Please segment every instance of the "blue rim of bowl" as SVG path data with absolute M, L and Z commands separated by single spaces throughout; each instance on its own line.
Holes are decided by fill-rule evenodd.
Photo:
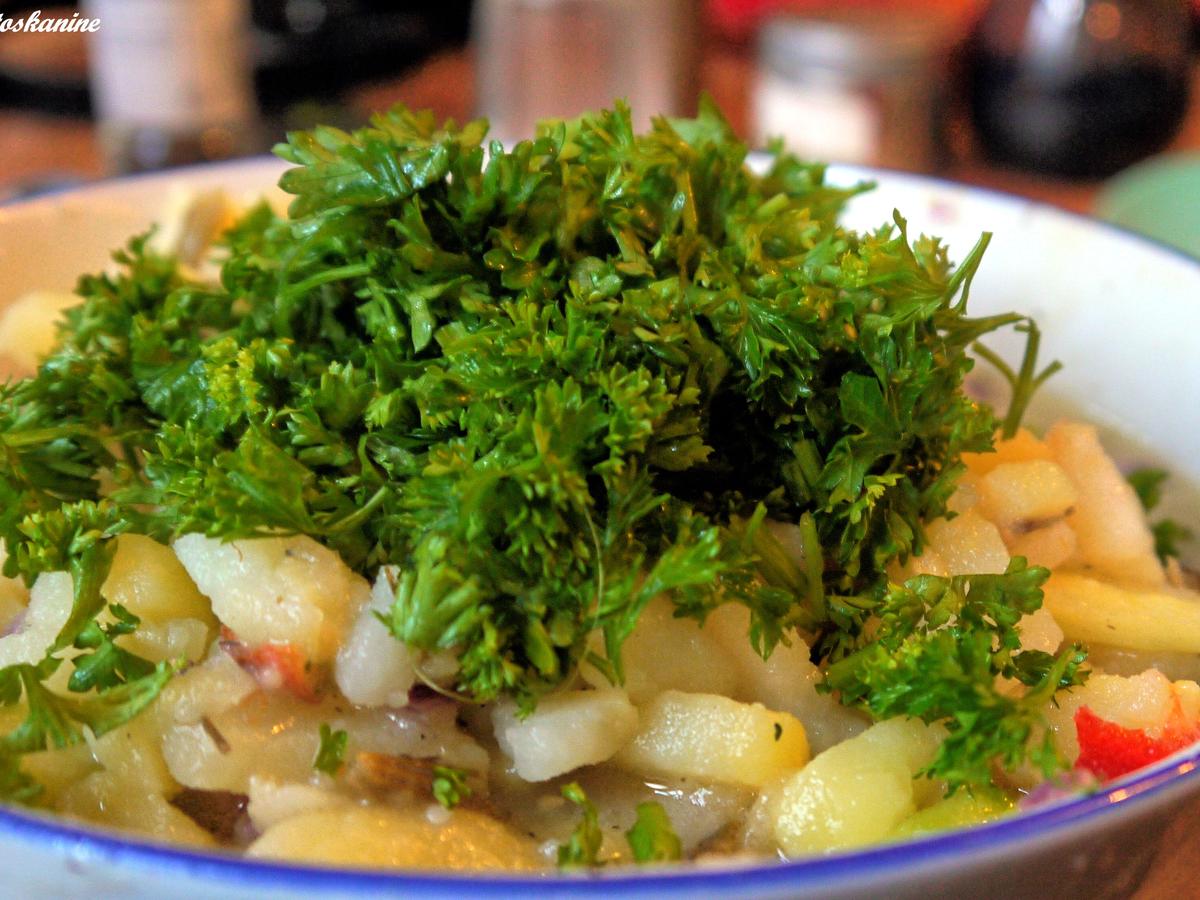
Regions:
M 311 893 L 356 890 L 388 893 L 402 891 L 449 895 L 469 889 L 472 896 L 508 897 L 517 890 L 551 890 L 560 895 L 606 895 L 619 886 L 624 896 L 676 894 L 698 890 L 744 893 L 749 890 L 814 890 L 867 882 L 945 862 L 975 851 L 1000 852 L 1026 839 L 1055 837 L 1071 826 L 1094 822 L 1107 810 L 1148 810 L 1150 801 L 1197 786 L 1200 764 L 1199 743 L 1093 793 L 1038 807 L 980 825 L 822 857 L 725 867 L 611 871 L 597 873 L 524 876 L 485 872 L 479 874 L 330 867 L 244 858 L 222 852 L 204 852 L 152 843 L 135 835 L 105 832 L 40 813 L 0 807 L 0 839 L 10 837 L 43 844 L 48 838 L 64 857 L 129 862 L 238 887 L 284 888 Z M 870 181 L 875 175 L 947 189 L 960 190 L 1040 210 L 1113 233 L 1199 268 L 1200 261 L 1178 248 L 1118 224 L 1005 191 L 897 169 L 831 163 L 832 173 Z M 191 172 L 267 165 L 276 158 L 264 156 L 101 180 L 61 194 L 34 197 L 0 205 L 0 214 L 26 206 L 55 203 L 63 197 L 123 183 L 184 178 Z
M 469 888 L 471 896 L 510 897 L 515 890 L 550 890 L 561 896 L 604 896 L 618 888 L 624 896 L 677 894 L 702 889 L 714 895 L 772 889 L 815 890 L 874 882 L 980 852 L 1000 853 L 1028 839 L 1050 840 L 1073 826 L 1093 822 L 1110 810 L 1152 810 L 1146 802 L 1195 785 L 1196 779 L 1184 777 L 1200 768 L 1200 745 L 1195 745 L 1170 758 L 1088 795 L 1032 809 L 969 828 L 822 857 L 714 868 L 700 867 L 647 870 L 627 869 L 581 874 L 510 875 L 485 871 L 477 873 L 323 867 L 299 863 L 253 859 L 151 843 L 139 837 L 100 831 L 33 812 L 0 807 L 0 837 L 52 845 L 64 858 L 101 864 L 125 863 L 154 868 L 160 875 L 203 879 L 205 884 L 294 890 L 316 896 L 327 892 L 352 890 L 371 893 L 404 891 L 449 897 Z

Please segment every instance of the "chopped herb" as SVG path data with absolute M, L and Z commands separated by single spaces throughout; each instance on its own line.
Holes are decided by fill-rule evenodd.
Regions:
M 1151 531 L 1154 538 L 1155 551 L 1160 560 L 1165 563 L 1169 558 L 1180 556 L 1179 544 L 1192 540 L 1194 536 L 1192 530 L 1178 522 L 1169 518 L 1165 518 L 1151 524 Z M 1159 504 L 1162 498 L 1161 486 L 1169 476 L 1168 471 L 1158 468 L 1143 468 L 1129 473 L 1127 479 L 1134 489 L 1144 509 L 1149 513 Z
M 1145 512 L 1152 512 L 1162 500 L 1162 485 L 1168 479 L 1169 474 L 1165 469 L 1152 467 L 1144 467 L 1131 472 L 1126 476 L 1129 483 L 1133 488 Z
M 599 857 L 602 841 L 602 837 L 596 809 L 577 782 L 572 782 L 562 787 L 562 796 L 580 808 L 581 816 L 580 820 L 567 842 L 558 847 L 557 860 L 559 868 L 594 867 L 600 865 Z
M 774 725 L 774 739 L 777 743 L 781 739 L 783 731 L 783 727 L 781 723 L 777 722 Z
M 604 636 L 594 663 L 621 683 L 621 648 L 651 598 L 669 596 L 680 615 L 701 620 L 725 601 L 750 610 L 752 644 L 765 656 L 795 628 L 814 636 L 814 659 L 831 662 L 830 686 L 864 709 L 944 721 L 953 732 L 937 768 L 949 777 L 988 778 L 982 759 L 1022 762 L 1015 740 L 1037 718 L 1033 710 L 992 697 L 991 675 L 1018 666 L 1033 683 L 1069 683 L 1074 667 L 1028 654 L 989 664 L 982 649 L 1009 632 L 985 616 L 959 645 L 932 631 L 871 630 L 877 608 L 922 622 L 929 591 L 888 586 L 887 568 L 925 548 L 924 524 L 943 515 L 963 468 L 960 454 L 992 448 L 997 419 L 960 390 L 980 338 L 1015 325 L 1028 334 L 1025 354 L 1004 428 L 1014 429 L 1031 392 L 1055 367 L 1036 372 L 1037 328 L 1017 313 L 970 319 L 965 302 L 989 237 L 985 234 L 956 267 L 937 238 L 911 236 L 902 216 L 860 234 L 837 224 L 843 202 L 870 186 L 831 187 L 822 168 L 776 150 L 759 172 L 746 167 L 747 151 L 710 102 L 695 120 L 658 119 L 647 134 L 636 134 L 626 107 L 543 125 L 534 138 L 508 148 L 486 143 L 484 122 L 456 127 L 398 106 L 352 134 L 328 127 L 292 134 L 276 153 L 293 164 L 279 184 L 294 196 L 289 219 L 259 205 L 224 236 L 219 284 L 201 283 L 138 237 L 116 256 L 119 273 L 81 278 L 56 348 L 33 377 L 0 387 L 0 527 L 10 576 L 65 569 L 75 573 L 76 605 L 55 647 L 83 642 L 80 683 L 156 683 L 128 659 L 116 660 L 91 625 L 105 606 L 98 589 L 112 537 L 127 530 L 165 541 L 193 531 L 224 539 L 303 532 L 325 543 L 366 576 L 391 563 L 401 572 L 387 626 L 415 650 L 458 654 L 457 693 L 480 703 L 511 695 L 524 712 L 575 675 L 595 629 Z M 991 581 L 997 608 L 1031 610 L 1041 598 L 1023 571 Z M 806 558 L 798 568 L 761 525 L 766 517 L 799 524 Z M 941 671 L 970 701 L 975 717 L 953 708 Z M 890 675 L 879 656 L 893 642 L 902 662 Z
M 448 766 L 434 765 L 433 770 L 432 792 L 436 801 L 446 809 L 452 809 L 473 795 L 473 791 L 467 782 L 469 776 L 466 771 Z
M 682 859 L 682 846 L 679 838 L 673 830 L 669 817 L 661 805 L 656 802 L 644 802 L 637 805 L 636 810 L 637 818 L 635 824 L 625 833 L 635 861 L 639 863 L 673 861 Z
M 319 730 L 320 743 L 313 762 L 313 769 L 334 777 L 343 765 L 348 741 L 348 732 L 341 729 L 334 730 L 327 723 L 321 723 Z

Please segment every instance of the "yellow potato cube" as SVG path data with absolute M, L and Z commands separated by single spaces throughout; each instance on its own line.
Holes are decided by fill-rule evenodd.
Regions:
M 813 759 L 808 766 L 764 791 L 760 802 L 771 824 L 776 845 L 790 856 L 801 856 L 872 843 L 883 839 L 915 811 L 922 799 L 933 799 L 934 784 L 925 779 L 915 780 L 914 773 L 934 758 L 939 741 L 939 732 L 915 720 L 892 719 L 871 727 L 861 735 L 833 747 Z
M 990 453 L 964 453 L 962 459 L 970 474 L 981 477 L 986 475 L 999 465 L 1040 459 L 1047 460 L 1053 457 L 1047 445 L 1026 429 L 1022 428 L 1009 440 L 998 440 L 995 446 L 995 451 Z
M 968 511 L 951 519 L 940 519 L 927 526 L 928 550 L 945 568 L 947 574 L 973 574 L 1004 573 L 1011 557 L 997 528 L 973 510 Z
M 1062 519 L 1046 526 L 1021 534 L 1006 535 L 1006 541 L 1011 555 L 1024 557 L 1030 565 L 1037 565 L 1053 569 L 1068 563 L 1076 554 L 1077 540 L 1074 530 Z
M 1155 587 L 1165 584 L 1165 575 L 1154 551 L 1154 541 L 1136 493 L 1101 446 L 1094 426 L 1061 421 L 1051 429 L 1046 439 L 1055 459 L 1074 484 L 1078 495 L 1074 510 L 1067 520 L 1077 534 L 1079 554 L 1084 562 L 1114 578 Z
M 1200 597 L 1194 600 L 1156 591 L 1127 589 L 1075 573 L 1055 573 L 1044 586 L 1044 603 L 1068 639 L 1142 650 L 1200 653 Z
M 730 695 L 736 690 L 737 669 L 695 619 L 674 617 L 674 604 L 663 598 L 656 598 L 646 606 L 633 631 L 620 650 L 625 680 L 624 688 L 634 704 L 641 704 L 664 690 Z M 612 687 L 607 678 L 592 666 L 584 664 L 582 672 L 585 681 L 600 689 Z M 597 631 L 590 640 L 590 648 L 601 657 L 605 656 L 602 636 Z
M 980 480 L 980 512 L 1000 528 L 1017 531 L 1064 516 L 1077 502 L 1077 493 L 1074 485 L 1060 466 L 1048 460 L 1032 460 L 1024 462 L 1000 464 Z
M 465 808 L 429 815 L 424 809 L 400 810 L 377 806 L 363 807 L 347 805 L 341 808 L 320 810 L 291 817 L 271 827 L 246 850 L 247 857 L 291 860 L 339 865 L 420 869 L 479 870 L 526 870 L 541 867 L 533 844 L 493 818 Z
M 123 534 L 117 540 L 117 548 L 108 577 L 101 589 L 102 595 L 111 603 L 118 603 L 147 623 L 165 623 L 174 619 L 193 618 L 214 627 L 216 621 L 207 598 L 202 595 L 171 548 L 143 535 Z
M 637 735 L 616 758 L 618 764 L 638 774 L 693 777 L 697 779 L 759 787 L 807 763 L 810 753 L 804 725 L 792 715 L 770 710 L 760 704 L 741 703 L 724 696 L 667 691 L 659 695 L 641 710 L 641 726 Z

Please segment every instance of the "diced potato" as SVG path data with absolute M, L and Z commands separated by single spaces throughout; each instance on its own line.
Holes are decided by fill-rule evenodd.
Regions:
M 996 819 L 1012 810 L 1015 805 L 1012 798 L 1000 791 L 984 787 L 958 790 L 954 795 L 940 800 L 904 819 L 892 833 L 893 838 L 913 837 L 947 829 L 967 827 Z
M 595 764 L 609 759 L 634 736 L 638 729 L 638 713 L 623 690 L 610 689 L 563 692 L 542 698 L 534 711 L 524 719 L 518 718 L 511 704 L 498 704 L 493 711 L 495 734 L 502 750 L 513 762 L 517 774 L 526 781 L 543 781 L 583 766 Z
M 214 842 L 210 835 L 179 810 L 169 804 L 166 798 L 174 794 L 178 786 L 170 774 L 159 749 L 157 732 L 151 721 L 143 716 L 91 742 L 92 757 L 100 767 L 61 792 L 56 803 L 59 811 L 152 836 L 160 840 L 211 847 Z
M 198 190 L 177 184 L 169 187 L 164 207 L 159 216 L 159 225 L 150 240 L 150 249 L 161 255 L 177 257 L 181 263 L 191 266 L 198 264 L 206 251 L 221 232 L 233 224 L 238 212 L 237 208 L 222 189 Z
M 183 618 L 160 624 L 148 624 L 143 622 L 133 634 L 117 639 L 120 646 L 153 662 L 183 660 L 189 662 L 194 662 L 204 657 L 208 649 L 213 632 L 209 623 L 197 619 Z
M 1126 589 L 1075 573 L 1055 573 L 1044 586 L 1044 604 L 1069 639 L 1143 650 L 1200 653 L 1200 599 L 1190 600 L 1158 591 Z
M 162 738 L 163 755 L 174 779 L 189 787 L 245 793 L 253 776 L 284 782 L 304 782 L 311 777 L 322 724 L 348 733 L 346 760 L 361 752 L 436 759 L 450 766 L 476 771 L 487 769 L 487 753 L 456 726 L 454 705 L 437 702 L 426 707 L 403 710 L 347 709 L 344 701 L 302 702 L 283 692 L 254 692 L 238 705 L 195 722 L 165 728 Z
M 920 799 L 913 791 L 928 791 L 932 783 L 914 780 L 914 773 L 933 759 L 939 743 L 939 732 L 916 720 L 893 719 L 874 725 L 861 735 L 833 747 L 818 756 L 801 771 L 776 783 L 763 793 L 760 803 L 778 847 L 790 856 L 802 856 L 881 841 L 916 810 Z
M 1052 460 L 1052 453 L 1046 444 L 1026 429 L 1020 428 L 1013 438 L 1005 440 L 997 440 L 994 453 L 964 453 L 962 460 L 971 475 L 981 477 L 986 475 L 998 466 L 1009 463 L 1026 462 L 1032 460 Z
M 41 660 L 67 621 L 73 604 L 74 594 L 71 576 L 65 572 L 52 572 L 39 575 L 30 592 L 30 601 L 19 630 L 0 638 L 0 667 L 23 663 L 34 664 Z
M 209 847 L 216 846 L 214 838 L 183 812 L 169 803 L 161 794 L 149 793 L 137 785 L 101 771 L 89 775 L 63 793 L 56 808 L 61 813 L 144 835 L 165 843 Z
M 253 776 L 249 779 L 247 812 L 256 830 L 263 832 L 282 821 L 300 815 L 344 806 L 348 802 L 345 797 L 333 791 L 308 783 L 280 783 L 270 778 Z
M 515 834 L 495 819 L 471 810 L 457 809 L 444 816 L 427 816 L 423 810 L 400 810 L 381 807 L 346 807 L 297 815 L 272 826 L 246 850 L 247 857 L 291 860 L 338 865 L 424 869 L 470 870 L 474 869 L 527 870 L 539 866 L 533 843 Z
M 164 721 L 174 724 L 191 725 L 199 723 L 202 718 L 215 716 L 235 706 L 257 690 L 258 686 L 253 676 L 240 667 L 228 654 L 218 651 L 202 663 L 188 669 L 168 682 L 160 694 L 153 709 L 164 716 Z
M 1023 556 L 1030 565 L 1036 565 L 1054 569 L 1070 562 L 1076 553 L 1077 539 L 1074 531 L 1065 520 L 1059 520 L 1042 527 L 1023 533 L 1006 536 L 1006 542 L 1012 556 Z
M 41 359 L 53 349 L 57 338 L 57 325 L 64 309 L 82 302 L 80 297 L 70 293 L 54 291 L 33 291 L 19 297 L 0 313 L 0 358 L 6 359 L 5 374 L 25 375 L 35 372 Z
M 1004 573 L 1011 557 L 997 528 L 972 509 L 951 519 L 940 519 L 927 526 L 929 549 L 945 566 L 947 574 L 975 574 Z
M 243 540 L 225 543 L 193 533 L 177 539 L 174 550 L 200 591 L 210 598 L 217 618 L 247 644 L 288 643 L 296 646 L 315 664 L 330 661 L 370 591 L 370 585 L 346 566 L 336 554 L 307 536 Z
M 641 726 L 636 737 L 617 757 L 618 764 L 639 774 L 685 776 L 705 780 L 759 787 L 808 762 L 809 748 L 804 726 L 791 714 L 769 710 L 760 704 L 741 703 L 724 696 L 665 691 L 641 710 Z
M 1085 563 L 1119 580 L 1157 586 L 1165 583 L 1164 571 L 1154 552 L 1154 541 L 1136 493 L 1101 446 L 1094 426 L 1061 421 L 1051 429 L 1046 439 L 1055 459 L 1075 485 L 1078 496 L 1074 511 L 1067 519 L 1077 536 L 1079 553 Z
M 695 620 L 673 617 L 674 605 L 664 598 L 656 598 L 644 609 L 633 631 L 621 647 L 621 657 L 625 678 L 624 688 L 635 705 L 643 703 L 662 691 L 670 689 L 697 693 L 732 694 L 736 687 L 737 672 L 735 668 Z M 611 687 L 605 676 L 590 665 L 584 665 L 581 672 L 586 682 L 598 688 Z M 591 637 L 590 648 L 600 656 L 605 656 L 602 636 L 597 632 Z
M 394 567 L 382 567 L 379 572 L 369 598 L 358 613 L 346 641 L 337 652 L 334 673 L 336 682 L 343 695 L 356 704 L 370 706 L 406 706 L 409 691 L 415 682 L 414 655 L 407 646 L 395 638 L 378 618 L 378 614 L 387 614 L 394 602 Z
M 1058 650 L 1062 643 L 1064 636 L 1063 630 L 1055 620 L 1049 610 L 1044 607 L 1022 617 L 1017 626 L 1023 649 L 1036 650 L 1053 654 Z
M 148 537 L 135 534 L 123 534 L 117 540 L 117 547 L 109 574 L 100 592 L 111 603 L 120 604 L 147 623 L 164 623 L 174 619 L 190 618 L 214 625 L 215 621 L 208 599 L 199 591 L 172 549 Z
M 791 644 L 776 646 L 769 658 L 764 660 L 754 649 L 749 637 L 750 615 L 746 608 L 737 603 L 727 603 L 716 609 L 707 620 L 705 630 L 721 643 L 724 653 L 738 667 L 739 687 L 733 698 L 745 702 L 762 704 L 769 709 L 791 714 L 802 722 L 812 753 L 819 753 L 832 745 L 862 732 L 871 723 L 865 716 L 841 704 L 832 694 L 818 692 L 816 687 L 822 680 L 821 672 L 811 660 L 809 647 L 799 635 L 790 635 Z
M 1016 531 L 1027 530 L 1031 524 L 1044 523 L 1064 516 L 1077 502 L 1077 493 L 1073 484 L 1061 467 L 1048 460 L 1032 460 L 1024 462 L 1006 463 L 997 466 L 980 480 L 980 512 L 1001 529 Z
M 953 513 L 961 514 L 972 508 L 979 502 L 980 484 L 980 477 L 969 471 L 961 476 L 947 504 L 948 509 Z
M 312 772 L 312 762 L 318 749 L 320 724 L 331 722 L 328 710 L 309 704 L 303 704 L 276 693 L 256 693 L 234 708 L 192 724 L 169 727 L 164 732 L 162 742 L 163 754 L 173 777 L 186 787 L 246 793 L 251 775 L 270 776 L 282 781 L 304 781 Z

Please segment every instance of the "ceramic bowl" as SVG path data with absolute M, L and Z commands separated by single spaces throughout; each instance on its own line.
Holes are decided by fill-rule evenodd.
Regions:
M 531 878 L 365 872 L 265 863 L 166 847 L 16 810 L 0 810 L 0 867 L 7 896 L 238 897 L 506 897 L 536 892 L 539 897 L 947 897 L 1128 897 L 1149 879 L 1140 896 L 1181 896 L 1195 889 L 1185 880 L 1174 886 L 1172 871 L 1200 853 L 1181 817 L 1200 810 L 1200 748 L 1193 748 L 1101 791 L 976 828 L 899 844 L 807 860 L 724 869 L 703 868 Z M 834 168 L 830 177 L 838 183 L 873 177 L 880 187 L 852 203 L 846 221 L 858 228 L 890 221 L 894 207 L 904 211 L 912 233 L 935 233 L 947 239 L 954 257 L 961 257 L 984 229 L 995 234 L 968 304 L 975 315 L 1018 309 L 1034 315 L 1043 332 L 1043 360 L 1058 358 L 1065 366 L 1031 408 L 1031 417 L 1045 421 L 1065 408 L 1125 437 L 1120 454 L 1129 462 L 1155 461 L 1170 467 L 1180 481 L 1200 482 L 1200 420 L 1193 413 L 1200 368 L 1200 262 L 1107 225 L 1011 197 L 909 175 Z M 224 186 L 237 194 L 271 190 L 282 164 L 259 160 L 117 181 L 0 209 L 0 304 L 34 288 L 70 288 L 77 273 L 104 267 L 108 252 L 151 221 L 172 182 Z M 1180 488 L 1173 494 L 1173 514 L 1195 523 L 1200 516 L 1194 494 Z M 1019 355 L 1018 339 L 993 341 L 993 347 L 1011 358 Z M 1163 849 L 1164 838 L 1182 833 L 1183 844 Z

